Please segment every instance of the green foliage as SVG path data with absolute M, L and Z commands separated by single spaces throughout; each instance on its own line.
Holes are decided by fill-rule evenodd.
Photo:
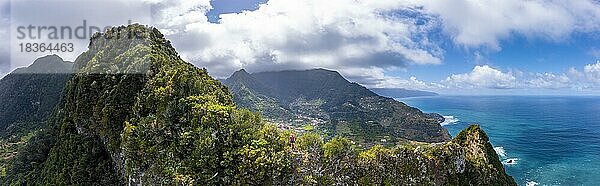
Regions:
M 46 121 L 55 108 L 61 97 L 62 91 L 70 76 L 71 69 L 73 64 L 70 62 L 66 62 L 56 55 L 50 55 L 37 59 L 31 66 L 24 68 L 20 68 L 14 71 L 0 80 L 0 115 L 0 184 L 8 184 L 10 180 L 16 179 L 22 175 L 21 173 L 28 171 L 39 165 L 38 159 L 45 156 L 48 148 L 44 147 L 31 148 L 32 144 L 45 143 L 45 130 L 48 126 Z M 22 155 L 24 151 L 29 152 L 27 157 Z
M 103 185 L 115 185 L 121 183 L 120 177 L 116 175 L 113 168 L 114 166 L 109 154 L 107 152 L 104 145 L 97 139 L 71 133 L 63 133 L 56 143 L 62 145 L 57 145 L 52 148 L 41 172 L 41 179 L 35 184 L 50 185 L 92 185 L 96 184 Z
M 88 51 L 81 55 L 75 63 L 75 73 L 65 89 L 65 97 L 54 114 L 46 133 L 28 142 L 24 150 L 18 154 L 7 183 L 66 185 L 87 185 L 92 184 L 111 185 L 129 183 L 180 184 L 257 184 L 261 183 L 282 184 L 292 174 L 290 148 L 286 138 L 289 134 L 263 122 L 259 115 L 243 110 L 237 110 L 226 87 L 209 76 L 207 72 L 181 60 L 169 43 L 156 29 L 135 25 L 110 29 L 106 33 L 92 37 Z M 31 154 L 38 154 L 33 147 L 42 147 L 39 156 L 27 156 Z M 143 36 L 132 38 L 128 35 Z
M 0 137 L 7 138 L 14 134 L 10 131 L 4 132 L 8 129 L 19 123 L 34 123 L 44 122 L 50 115 L 59 101 L 63 88 L 70 77 L 69 73 L 72 67 L 72 63 L 64 61 L 55 55 L 38 58 L 32 65 L 26 68 L 20 68 L 9 74 L 0 80 L 0 110 Z M 18 128 L 23 128 L 23 124 Z
M 75 73 L 64 90 L 64 97 L 50 119 L 33 132 L 27 128 L 17 140 L 23 144 L 8 168 L 2 167 L 3 185 L 123 185 L 127 184 L 164 185 L 329 185 L 337 184 L 346 185 L 364 184 L 369 185 L 440 185 L 514 183 L 505 173 L 486 136 L 478 127 L 470 128 L 451 142 L 440 144 L 417 143 L 390 148 L 376 146 L 362 152 L 348 139 L 337 136 L 326 142 L 318 133 L 301 134 L 295 144 L 290 144 L 289 137 L 294 134 L 290 131 L 282 131 L 275 126 L 264 122 L 260 115 L 247 110 L 237 109 L 227 88 L 209 76 L 207 72 L 181 60 L 170 44 L 157 30 L 138 25 L 125 27 L 116 27 L 103 34 L 95 34 L 90 43 L 89 50 L 80 56 L 75 64 Z M 330 79 L 323 84 L 336 84 L 344 80 L 327 73 L 319 73 L 316 78 Z M 319 99 L 310 101 L 316 105 L 333 104 Z M 347 104 L 381 103 L 377 101 L 351 102 Z M 362 108 L 381 107 L 377 104 L 366 104 Z M 287 92 L 284 97 L 296 96 L 294 92 Z M 353 106 L 343 103 L 344 110 Z M 333 106 L 338 105 L 340 100 L 334 100 Z M 293 85 L 279 85 L 286 89 Z M 313 92 L 307 95 L 317 96 L 318 92 Z
M 287 142 L 287 136 L 272 125 L 265 125 L 258 131 L 256 131 L 250 144 L 246 144 L 236 151 L 238 152 L 233 155 L 232 160 L 235 160 L 233 165 L 236 166 L 235 173 L 231 182 L 225 181 L 225 184 L 242 185 L 259 185 L 263 184 L 272 185 L 280 185 L 284 184 L 289 180 L 293 173 L 291 167 L 292 155 L 291 157 L 289 145 Z
M 388 148 L 378 145 L 363 151 L 358 150 L 349 139 L 336 137 L 324 144 L 319 135 L 312 133 L 307 133 L 301 136 L 298 141 L 298 152 L 301 156 L 293 183 L 313 185 L 330 185 L 334 184 L 353 185 L 480 185 L 515 185 L 514 180 L 504 172 L 501 164 L 496 164 L 498 158 L 493 149 L 489 149 L 485 146 L 490 145 L 481 129 L 471 127 L 462 133 L 467 139 L 460 138 L 443 144 L 432 144 L 415 142 Z
M 394 144 L 399 141 L 410 140 L 428 142 L 440 142 L 449 141 L 450 137 L 447 131 L 439 125 L 438 119 L 423 113 L 419 110 L 408 106 L 395 100 L 377 95 L 361 85 L 347 81 L 338 72 L 321 69 L 297 71 L 266 72 L 249 74 L 244 70 L 240 70 L 227 79 L 223 81 L 230 89 L 234 100 L 238 106 L 259 112 L 272 121 L 283 123 L 301 129 L 305 123 L 310 122 L 315 125 L 315 131 L 328 131 L 328 137 L 339 136 L 344 136 L 367 146 L 380 143 L 387 136 L 385 144 Z
M 27 184 L 32 185 L 39 177 L 46 159 L 55 139 L 49 129 L 44 129 L 40 131 L 36 131 L 34 135 L 29 139 L 12 159 L 5 164 L 7 174 L 1 180 L 3 185 L 7 185 L 11 184 L 18 185 Z
M 41 132 L 41 128 L 45 126 L 45 122 L 37 122 L 39 123 L 31 122 L 25 122 L 21 123 L 14 123 L 9 126 L 5 132 L 5 136 L 0 136 L 0 171 L 5 172 L 2 174 L 0 174 L 0 178 L 7 176 L 6 173 L 6 169 L 10 169 L 10 167 L 14 158 L 25 146 L 32 138 Z

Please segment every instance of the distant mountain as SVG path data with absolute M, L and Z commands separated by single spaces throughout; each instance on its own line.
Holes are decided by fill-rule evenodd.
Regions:
M 25 122 L 41 122 L 46 120 L 58 102 L 62 91 L 69 77 L 74 63 L 65 61 L 56 55 L 50 55 L 35 60 L 33 64 L 28 67 L 17 69 L 0 80 L 0 134 L 4 136 L 4 131 L 13 124 Z
M 25 144 L 30 138 L 38 133 L 42 129 L 46 128 L 48 119 L 60 100 L 62 92 L 71 74 L 73 63 L 65 61 L 56 55 L 50 55 L 35 60 L 33 64 L 28 67 L 17 69 L 0 80 L 0 172 L 6 169 L 8 164 L 13 158 L 17 152 L 24 148 Z
M 330 135 L 338 135 L 347 136 L 359 141 L 368 143 L 384 141 L 389 142 L 396 142 L 400 140 L 410 140 L 428 142 L 442 142 L 450 139 L 448 132 L 440 126 L 438 120 L 423 113 L 419 110 L 392 99 L 381 96 L 356 83 L 349 82 L 337 72 L 323 69 L 312 69 L 314 70 L 294 71 L 266 72 L 250 74 L 243 70 L 237 71 L 229 78 L 223 81 L 231 90 L 234 100 L 238 106 L 260 112 L 269 119 L 276 122 L 287 124 L 297 128 L 306 125 L 311 125 L 324 131 L 328 131 Z
M 392 98 L 402 98 L 413 97 L 434 96 L 438 96 L 439 94 L 432 92 L 416 90 L 411 90 L 400 88 L 370 88 L 370 90 L 381 96 Z
M 47 121 L 47 125 L 21 138 L 16 144 L 24 146 L 0 163 L 0 185 L 494 185 L 516 185 L 511 177 L 506 174 L 485 133 L 477 126 L 470 126 L 451 141 L 435 144 L 415 142 L 400 144 L 393 147 L 374 146 L 369 149 L 359 149 L 349 139 L 336 137 L 326 141 L 317 133 L 299 133 L 297 141 L 289 140 L 294 131 L 281 130 L 263 121 L 259 115 L 236 107 L 228 88 L 208 75 L 207 71 L 182 60 L 170 43 L 157 29 L 139 25 L 112 27 L 92 37 L 88 50 L 79 56 L 75 62 L 73 73 L 65 86 L 59 102 Z M 316 70 L 308 72 L 310 77 L 301 77 L 307 72 L 298 72 L 286 81 L 306 88 L 282 88 L 295 85 L 276 84 L 260 79 L 274 74 L 250 75 L 242 71 L 232 78 L 232 89 L 252 99 L 249 105 L 267 103 L 264 108 L 270 108 L 267 99 L 278 105 L 288 103 L 286 112 L 296 115 L 320 112 L 338 121 L 336 126 L 362 126 L 360 117 L 396 119 L 388 129 L 382 125 L 385 121 L 366 121 L 366 128 L 380 126 L 395 132 L 395 126 L 419 136 L 427 135 L 428 129 L 402 128 L 404 123 L 417 122 L 416 126 L 431 127 L 436 118 L 428 118 L 421 112 L 391 99 L 378 96 L 361 86 L 347 82 L 335 72 Z M 46 89 L 31 90 L 45 95 Z M 3 143 L 0 149 L 3 154 L 7 149 Z M 353 121 L 340 121 L 344 117 Z M 312 90 L 318 88 L 323 94 Z M 323 78 L 314 83 L 314 78 Z M 260 88 L 256 91 L 247 87 Z M 307 105 L 296 103 L 315 103 Z

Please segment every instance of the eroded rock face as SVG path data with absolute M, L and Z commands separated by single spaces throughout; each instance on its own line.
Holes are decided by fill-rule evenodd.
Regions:
M 480 127 L 476 125 L 472 125 L 460 133 L 456 138 L 449 142 L 432 144 L 418 143 L 408 144 L 389 149 L 377 146 L 359 154 L 358 167 L 360 173 L 358 182 L 364 184 L 372 183 L 381 184 L 404 185 L 516 185 L 514 179 L 505 173 L 503 166 L 488 140 L 487 136 Z
M 507 175 L 502 164 L 492 146 L 486 133 L 477 125 L 472 125 L 461 132 L 450 142 L 461 147 L 465 150 L 466 167 L 465 172 L 457 175 L 457 176 L 462 179 L 456 180 L 456 183 L 467 183 L 471 185 L 516 185 L 513 178 Z

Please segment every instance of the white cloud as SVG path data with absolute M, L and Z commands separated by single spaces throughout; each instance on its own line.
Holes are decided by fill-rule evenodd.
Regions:
M 446 87 L 438 83 L 432 83 L 418 80 L 414 75 L 407 79 L 391 76 L 385 75 L 385 70 L 381 68 L 372 67 L 370 68 L 346 68 L 340 72 L 345 78 L 352 79 L 360 79 L 362 85 L 373 88 L 401 88 L 419 90 L 438 90 Z
M 574 33 L 597 33 L 600 29 L 600 4 L 591 0 L 568 1 L 548 0 L 457 0 L 453 1 L 341 0 L 270 0 L 256 10 L 220 15 L 220 23 L 209 23 L 206 14 L 211 8 L 210 0 L 183 1 L 175 0 L 140 0 L 152 4 L 152 25 L 158 27 L 173 43 L 184 59 L 201 67 L 206 67 L 213 76 L 222 78 L 241 68 L 254 72 L 287 69 L 327 68 L 339 71 L 349 79 L 371 87 L 396 87 L 431 90 L 442 90 L 467 88 L 480 89 L 549 89 L 581 87 L 600 87 L 600 63 L 587 65 L 579 70 L 575 68 L 565 73 L 529 73 L 510 70 L 506 72 L 486 65 L 475 66 L 472 71 L 462 74 L 455 74 L 439 82 L 425 82 L 414 77 L 406 78 L 392 77 L 385 74 L 391 71 L 397 71 L 411 65 L 442 64 L 444 52 L 437 40 L 429 38 L 442 30 L 442 36 L 449 36 L 454 43 L 469 48 L 477 48 L 474 57 L 478 64 L 490 63 L 479 51 L 482 46 L 500 50 L 502 40 L 518 35 L 530 38 L 558 41 L 564 40 Z M 127 21 L 112 17 L 95 16 L 103 19 L 99 22 L 123 23 Z M 52 23 L 58 25 L 65 21 L 48 15 Z M 117 11 L 124 15 L 128 11 Z
M 445 33 L 451 36 L 455 43 L 469 47 L 476 47 L 485 46 L 497 50 L 501 49 L 500 40 L 508 38 L 514 34 L 518 34 L 532 38 L 539 38 L 560 41 L 568 37 L 575 32 L 584 33 L 600 31 L 600 4 L 592 0 L 579 0 L 573 1 L 551 0 L 453 0 L 451 1 L 414 1 L 414 6 L 419 6 L 429 14 L 437 15 L 442 21 Z
M 523 85 L 523 87 L 527 88 L 542 89 L 553 89 L 570 88 L 571 84 L 571 80 L 567 75 L 563 74 L 557 74 L 551 73 L 545 72 L 547 73 L 537 73 L 533 74 L 531 78 L 529 79 L 524 80 Z
M 454 74 L 442 81 L 442 83 L 452 87 L 461 88 L 482 88 L 501 89 L 505 89 L 516 88 L 517 84 L 516 82 L 517 78 L 510 73 L 505 73 L 499 70 L 493 68 L 487 65 L 481 66 L 475 66 L 471 72 L 463 74 Z
M 420 80 L 418 80 L 416 76 L 412 76 L 408 79 L 406 79 L 395 77 L 386 77 L 384 78 L 373 87 L 382 88 L 402 88 L 416 90 L 438 90 L 446 88 L 444 85 L 437 83 L 427 82 Z
M 595 62 L 597 63 L 589 64 L 585 65 L 581 71 L 576 69 L 575 67 L 569 69 L 568 73 L 571 78 L 575 80 L 574 87 L 575 85 L 577 89 L 600 89 L 600 61 Z
M 501 50 L 500 41 L 516 34 L 531 38 L 559 41 L 566 39 L 573 33 L 588 33 L 600 30 L 600 6 L 593 1 L 585 0 L 575 2 L 535 0 L 528 1 L 514 0 L 495 0 L 481 1 L 469 0 L 447 1 L 364 1 L 334 0 L 329 1 L 309 0 L 304 1 L 284 0 L 270 0 L 254 11 L 220 15 L 220 23 L 209 23 L 205 13 L 212 8 L 208 0 L 189 2 L 185 5 L 175 5 L 172 0 L 156 0 L 160 5 L 157 26 L 162 29 L 187 60 L 207 69 L 216 77 L 225 77 L 237 69 L 244 68 L 252 72 L 287 69 L 326 68 L 340 71 L 345 77 L 370 87 L 394 87 L 429 90 L 472 89 L 553 89 L 572 88 L 577 81 L 570 75 L 565 74 L 512 71 L 505 72 L 487 65 L 475 66 L 470 73 L 454 74 L 439 82 L 425 82 L 414 77 L 406 78 L 387 76 L 386 72 L 400 69 L 413 64 L 441 64 L 444 52 L 428 35 L 441 26 L 444 34 L 456 44 L 472 48 L 486 47 Z M 588 83 L 596 67 L 585 67 L 582 73 Z M 486 63 L 483 56 L 476 52 L 478 62 Z
M 252 71 L 324 67 L 343 71 L 347 69 L 358 68 L 368 69 L 372 67 L 385 69 L 405 66 L 409 64 L 440 64 L 443 51 L 425 36 L 434 23 L 407 17 L 398 17 L 397 13 L 403 11 L 415 11 L 396 1 L 387 0 L 383 1 L 317 0 L 271 0 L 254 11 L 220 15 L 220 23 L 216 24 L 208 22 L 204 14 L 210 7 L 206 0 L 171 9 L 167 1 L 161 2 L 165 9 L 159 11 L 158 26 L 168 30 L 167 35 L 182 54 L 183 57 L 199 66 L 206 67 L 212 75 L 223 77 L 242 67 Z
M 526 1 L 516 0 L 492 0 L 484 1 L 468 0 L 446 1 L 395 1 L 391 0 L 367 1 L 333 0 L 329 1 L 311 0 L 302 1 L 290 0 L 270 0 L 254 11 L 220 15 L 220 23 L 209 23 L 205 14 L 212 8 L 209 0 L 187 1 L 183 4 L 178 4 L 173 0 L 146 0 L 158 4 L 156 24 L 171 40 L 185 59 L 201 67 L 206 67 L 213 76 L 224 77 L 243 67 L 252 72 L 288 69 L 325 68 L 334 69 L 360 83 L 375 86 L 386 86 L 382 83 L 405 85 L 412 80 L 384 76 L 385 72 L 414 64 L 440 64 L 443 59 L 443 51 L 436 42 L 430 40 L 428 35 L 441 26 L 445 35 L 450 36 L 454 43 L 468 47 L 487 47 L 500 50 L 500 41 L 516 34 L 559 42 L 574 33 L 588 33 L 600 30 L 600 5 L 590 0 L 573 1 L 535 0 Z M 549 84 L 562 79 L 563 75 L 545 74 L 529 75 L 527 82 L 516 82 L 514 74 L 502 72 L 488 66 L 477 66 L 472 73 L 450 77 L 442 83 L 473 87 L 500 88 L 514 88 L 518 86 L 534 86 L 561 87 L 561 84 Z
M 419 80 L 415 77 L 411 77 L 406 79 L 395 77 L 380 76 L 376 84 L 371 87 L 396 87 L 412 89 L 430 90 L 444 92 L 454 92 L 457 90 L 490 90 L 501 91 L 497 89 L 528 90 L 554 90 L 577 91 L 583 91 L 600 90 L 600 61 L 594 63 L 583 66 L 582 70 L 572 67 L 567 72 L 561 73 L 543 72 L 545 73 L 525 72 L 517 70 L 503 71 L 486 65 L 480 66 L 475 66 L 470 72 L 459 74 L 454 74 L 439 82 L 428 82 Z
M 209 20 L 205 14 L 212 8 L 209 0 L 195 0 L 191 1 L 167 0 L 142 0 L 155 5 L 152 7 L 156 10 L 153 12 L 154 24 L 157 26 L 162 28 L 161 31 L 165 34 L 175 34 L 181 32 L 185 32 L 187 27 L 192 24 L 207 22 Z
M 590 81 L 595 83 L 600 84 L 600 61 L 596 62 L 598 63 L 593 64 L 589 64 L 585 66 L 583 71 L 585 75 L 586 78 Z

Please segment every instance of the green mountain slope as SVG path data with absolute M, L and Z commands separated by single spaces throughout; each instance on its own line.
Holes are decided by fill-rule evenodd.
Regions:
M 46 121 L 55 108 L 59 101 L 61 93 L 65 85 L 69 78 L 73 63 L 64 61 L 59 57 L 55 55 L 38 58 L 33 64 L 28 67 L 17 69 L 0 80 L 0 113 L 0 175 L 5 175 L 9 162 L 13 160 L 18 151 L 22 150 L 27 142 L 34 136 L 46 127 Z
M 55 55 L 38 58 L 31 66 L 17 69 L 0 80 L 0 110 L 0 135 L 5 136 L 4 131 L 13 124 L 21 122 L 33 122 L 35 123 L 45 121 L 51 113 L 58 102 L 61 93 L 70 75 L 72 67 L 72 63 L 63 61 L 61 58 Z
M 262 123 L 260 117 L 249 112 L 236 110 L 226 87 L 210 77 L 207 72 L 181 60 L 168 41 L 155 29 L 133 25 L 126 27 L 115 27 L 105 33 L 96 35 L 91 39 L 89 50 L 77 58 L 73 76 L 64 91 L 64 98 L 50 121 L 50 129 L 34 137 L 23 152 L 18 154 L 12 168 L 7 172 L 6 182 L 28 184 L 75 185 L 116 185 L 128 183 L 181 184 L 198 183 L 231 184 L 236 180 L 245 181 L 240 183 L 276 183 L 284 178 L 289 154 L 283 152 L 289 146 L 280 132 L 273 127 Z M 248 158 L 257 158 L 265 156 L 269 159 L 254 165 Z M 240 168 L 241 162 L 250 162 L 251 170 Z M 246 154 L 260 150 L 262 154 Z M 241 180 L 240 176 L 250 177 Z
M 60 102 L 48 121 L 48 126 L 32 136 L 23 149 L 18 153 L 0 178 L 3 185 L 255 185 L 278 185 L 385 184 L 415 183 L 420 184 L 441 183 L 445 185 L 491 183 L 511 183 L 511 178 L 505 174 L 484 132 L 475 126 L 449 142 L 433 144 L 425 143 L 406 144 L 389 149 L 379 146 L 366 150 L 359 149 L 347 139 L 337 137 L 325 142 L 320 136 L 313 133 L 305 133 L 293 144 L 288 140 L 292 133 L 264 123 L 259 114 L 237 109 L 227 87 L 209 76 L 207 72 L 181 60 L 174 49 L 158 30 L 138 25 L 131 25 L 126 27 L 115 27 L 102 34 L 97 34 L 91 39 L 89 50 L 77 58 L 72 77 L 67 84 Z
M 321 69 L 313 69 L 315 70 L 295 71 L 268 72 L 249 74 L 243 70 L 236 72 L 229 78 L 223 81 L 230 89 L 236 103 L 241 107 L 257 111 L 273 121 L 299 127 L 308 123 L 321 129 L 332 131 L 333 135 L 341 135 L 350 137 L 360 142 L 369 143 L 378 142 L 382 140 L 393 142 L 409 140 L 428 142 L 442 142 L 450 139 L 449 135 L 445 129 L 439 125 L 438 120 L 427 115 L 418 110 L 395 100 L 377 95 L 364 87 L 346 80 L 338 72 Z

